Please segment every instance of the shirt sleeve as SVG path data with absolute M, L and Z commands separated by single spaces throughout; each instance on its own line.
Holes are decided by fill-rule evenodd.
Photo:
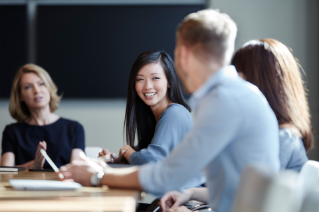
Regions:
M 300 137 L 296 136 L 288 129 L 280 129 L 279 133 L 280 149 L 280 155 L 279 153 L 280 163 L 281 169 L 291 169 L 295 170 L 299 172 L 304 164 L 305 163 L 307 162 L 308 158 L 302 141 Z
M 11 152 L 14 153 L 14 139 L 12 137 L 12 133 L 10 131 L 8 125 L 3 132 L 2 141 L 2 152 L 1 156 L 2 155 L 7 152 Z
M 302 138 L 299 138 L 295 137 L 295 141 L 293 145 L 294 145 L 294 149 L 292 153 L 291 158 L 288 163 L 287 165 L 287 169 L 292 169 L 297 171 L 298 172 L 300 171 L 302 167 L 308 160 L 308 159 L 304 145 L 301 139 Z
M 178 147 L 176 147 L 168 157 L 157 163 L 147 164 L 141 167 L 138 174 L 140 184 L 145 191 L 156 195 L 160 195 L 172 190 L 177 190 L 182 187 L 187 181 L 195 176 L 215 158 L 219 155 L 219 154 L 236 136 L 240 136 L 247 128 L 243 118 L 243 112 L 239 107 L 235 100 L 221 93 L 210 96 L 202 100 L 196 111 L 196 117 L 194 126 L 190 132 L 185 137 Z
M 130 164 L 135 165 L 140 165 L 151 162 L 155 162 L 161 160 L 167 156 L 182 140 L 185 135 L 191 128 L 193 124 L 193 120 L 189 112 L 184 108 L 180 108 L 181 106 L 174 106 L 174 108 L 169 108 L 170 110 L 164 112 L 161 118 L 157 124 L 151 144 L 149 144 L 147 148 L 142 149 L 139 151 L 132 153 L 130 157 Z
M 85 151 L 85 137 L 84 130 L 83 126 L 79 123 L 77 123 L 77 126 L 74 137 L 75 138 L 74 143 L 73 149 L 76 148 L 83 149 L 81 150 Z

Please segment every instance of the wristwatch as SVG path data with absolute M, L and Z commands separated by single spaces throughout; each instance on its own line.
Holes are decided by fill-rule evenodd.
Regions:
M 130 148 L 132 147 L 130 146 L 127 147 L 121 150 L 121 155 L 124 156 L 125 152 Z
M 104 175 L 104 172 L 103 171 L 99 171 L 99 172 L 92 174 L 91 179 L 90 177 L 90 181 L 92 185 L 92 186 L 96 186 L 99 185 Z

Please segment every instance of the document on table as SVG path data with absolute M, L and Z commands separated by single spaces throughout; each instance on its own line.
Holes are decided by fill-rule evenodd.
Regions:
M 10 166 L 0 166 L 0 173 L 3 169 L 5 172 L 11 171 L 9 172 L 14 171 L 21 171 L 27 169 L 24 167 Z
M 0 172 L 17 172 L 18 170 L 18 168 L 0 168 Z
M 9 184 L 17 190 L 53 190 L 74 190 L 82 188 L 82 187 L 79 183 L 71 182 L 56 181 L 44 180 L 27 180 L 11 179 L 10 181 L 9 179 Z

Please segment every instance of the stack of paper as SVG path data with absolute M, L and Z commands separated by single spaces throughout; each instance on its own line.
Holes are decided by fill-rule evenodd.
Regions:
M 18 168 L 1 168 L 0 166 L 0 172 L 17 172 L 18 170 Z

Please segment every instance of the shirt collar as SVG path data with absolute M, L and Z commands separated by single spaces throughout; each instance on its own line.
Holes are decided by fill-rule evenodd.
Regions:
M 189 101 L 193 108 L 194 110 L 197 106 L 197 104 L 201 98 L 202 98 L 211 90 L 218 84 L 225 79 L 230 78 L 237 78 L 238 76 L 238 74 L 234 66 L 230 65 L 231 66 L 226 66 L 220 69 L 214 74 L 207 79 L 191 96 Z

